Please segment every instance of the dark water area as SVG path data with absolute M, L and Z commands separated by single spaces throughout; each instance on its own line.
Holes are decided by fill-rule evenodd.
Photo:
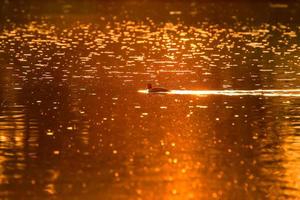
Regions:
M 210 90 L 300 90 L 300 43 L 300 5 L 298 1 L 277 2 L 223 1 L 209 2 L 173 1 L 7 1 L 1 3 L 0 23 L 0 199 L 300 199 L 300 96 L 251 96 L 156 94 L 142 94 L 137 91 L 146 88 L 147 83 L 175 90 L 189 91 Z

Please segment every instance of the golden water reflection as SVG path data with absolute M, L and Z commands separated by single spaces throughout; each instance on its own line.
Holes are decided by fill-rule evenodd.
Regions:
M 58 122 L 43 124 L 32 119 L 28 121 L 28 114 L 17 114 L 17 117 L 7 122 L 1 137 L 1 151 L 6 153 L 2 154 L 1 161 L 2 172 L 1 183 L 10 187 L 0 195 L 18 197 L 24 195 L 37 195 L 41 197 L 54 196 L 62 198 L 76 196 L 83 198 L 96 199 L 101 197 L 108 198 L 132 198 L 153 199 L 157 198 L 168 199 L 218 199 L 223 198 L 234 199 L 246 196 L 250 198 L 275 198 L 283 196 L 297 197 L 299 193 L 298 188 L 299 179 L 298 175 L 299 145 L 297 140 L 298 122 L 290 119 L 298 119 L 296 103 L 297 99 L 286 100 L 286 96 L 277 100 L 254 97 L 226 97 L 169 96 L 159 95 L 145 96 L 138 94 L 118 97 L 120 102 L 110 106 L 112 117 L 105 120 L 94 111 L 88 111 L 85 121 L 91 122 L 87 135 L 83 134 L 86 128 L 80 125 L 69 126 L 69 120 L 60 122 L 61 131 L 53 126 Z M 16 123 L 19 128 L 6 129 Z M 17 111 L 18 107 L 9 109 Z M 93 109 L 96 105 L 90 105 Z
M 58 4 L 35 3 L 36 7 L 21 4 L 21 9 L 11 1 L 6 1 L 3 13 L 15 6 L 14 13 L 21 15 L 7 14 L 0 32 L 0 177 L 1 185 L 0 198 L 7 199 L 273 199 L 300 198 L 298 165 L 300 160 L 299 128 L 300 124 L 299 83 L 299 31 L 296 13 L 285 8 L 300 6 L 292 4 L 242 4 L 181 2 L 171 4 L 154 1 L 125 2 L 117 6 L 113 3 L 66 3 L 62 1 Z M 148 83 L 176 90 L 156 95 L 146 95 L 147 90 L 136 92 Z M 265 16 L 275 16 L 274 21 Z M 256 9 L 248 9 L 254 5 Z

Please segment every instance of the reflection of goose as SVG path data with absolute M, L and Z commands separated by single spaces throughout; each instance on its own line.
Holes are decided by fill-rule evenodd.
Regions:
M 157 88 L 152 88 L 152 85 L 151 84 L 147 84 L 147 88 L 149 93 L 162 93 L 169 92 L 169 90 L 168 89 L 156 87 Z

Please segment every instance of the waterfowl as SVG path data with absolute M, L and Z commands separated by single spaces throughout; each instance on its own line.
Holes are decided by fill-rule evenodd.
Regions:
M 153 88 L 152 85 L 153 84 L 147 84 L 147 88 L 149 93 L 162 93 L 169 92 L 169 90 L 164 88 L 157 87 Z

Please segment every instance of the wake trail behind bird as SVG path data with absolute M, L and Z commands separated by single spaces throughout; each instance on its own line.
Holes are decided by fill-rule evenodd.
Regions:
M 257 90 L 170 90 L 166 92 L 157 92 L 153 93 L 148 91 L 149 90 L 138 90 L 139 93 L 150 94 L 163 94 L 182 95 L 195 95 L 199 96 L 214 95 L 236 96 L 270 96 L 277 97 L 275 96 L 282 97 L 300 97 L 300 89 L 276 89 L 266 90 L 261 89 Z

